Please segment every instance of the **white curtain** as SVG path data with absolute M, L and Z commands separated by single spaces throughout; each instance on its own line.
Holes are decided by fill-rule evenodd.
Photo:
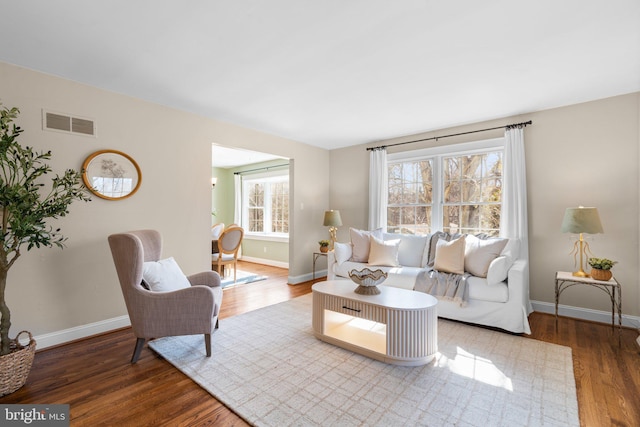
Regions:
M 526 173 L 524 139 L 524 132 L 522 127 L 515 127 L 505 129 L 505 149 L 503 163 L 503 178 L 501 224 L 500 234 L 504 237 L 517 239 L 521 242 L 519 258 L 525 258 L 528 262 L 528 230 Z
M 234 187 L 235 191 L 234 192 L 235 196 L 234 203 L 234 223 L 240 226 L 242 226 L 241 220 L 242 216 L 242 179 L 240 174 L 234 174 Z
M 383 227 L 386 231 L 387 219 L 388 176 L 387 167 L 387 155 L 386 148 L 370 150 L 369 187 L 369 220 L 368 224 L 369 230 L 372 230 Z

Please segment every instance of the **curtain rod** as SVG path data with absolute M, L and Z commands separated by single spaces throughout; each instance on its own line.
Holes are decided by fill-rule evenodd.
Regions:
M 389 147 L 407 144 L 426 141 L 432 140 L 436 140 L 443 138 L 451 137 L 482 132 L 500 129 L 505 129 L 517 127 L 525 127 L 532 124 L 531 119 L 530 121 L 513 124 L 505 125 L 496 127 L 477 130 L 459 133 L 447 135 L 433 137 L 416 140 L 409 141 L 374 147 L 365 148 L 368 151 L 372 151 Z
M 234 175 L 239 175 L 245 173 L 251 172 L 264 170 L 268 170 L 274 168 L 278 168 L 282 167 L 289 166 L 289 164 L 284 164 L 280 165 L 270 166 L 265 167 L 242 171 L 234 172 Z

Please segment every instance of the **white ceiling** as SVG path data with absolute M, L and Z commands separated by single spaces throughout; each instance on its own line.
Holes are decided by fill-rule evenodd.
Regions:
M 454 0 L 235 0 L 231 1 L 127 0 L 92 1 L 82 0 L 0 0 L 3 19 L 0 28 L 0 60 L 158 103 L 325 148 L 335 148 L 571 104 L 640 90 L 640 0 Z
M 240 166 L 268 161 L 278 159 L 284 159 L 281 157 L 259 152 L 232 148 L 213 144 L 212 147 L 212 164 L 214 167 L 225 168 L 232 168 Z

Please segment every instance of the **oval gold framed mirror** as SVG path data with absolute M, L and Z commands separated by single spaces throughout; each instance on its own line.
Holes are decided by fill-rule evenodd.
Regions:
M 83 164 L 82 171 L 82 178 L 85 185 L 92 193 L 101 198 L 109 200 L 119 200 L 127 198 L 131 196 L 137 191 L 140 186 L 142 179 L 140 168 L 134 159 L 128 155 L 122 152 L 114 150 L 102 150 L 94 153 L 87 157 Z

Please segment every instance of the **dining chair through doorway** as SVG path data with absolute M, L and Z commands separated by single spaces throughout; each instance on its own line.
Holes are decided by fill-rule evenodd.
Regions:
M 234 270 L 234 284 L 237 279 L 237 263 L 241 244 L 243 239 L 244 231 L 241 227 L 233 225 L 228 227 L 223 231 L 218 240 L 218 253 L 212 253 L 212 269 L 216 268 L 219 275 L 223 278 L 223 274 L 222 270 L 223 266 L 233 264 Z

